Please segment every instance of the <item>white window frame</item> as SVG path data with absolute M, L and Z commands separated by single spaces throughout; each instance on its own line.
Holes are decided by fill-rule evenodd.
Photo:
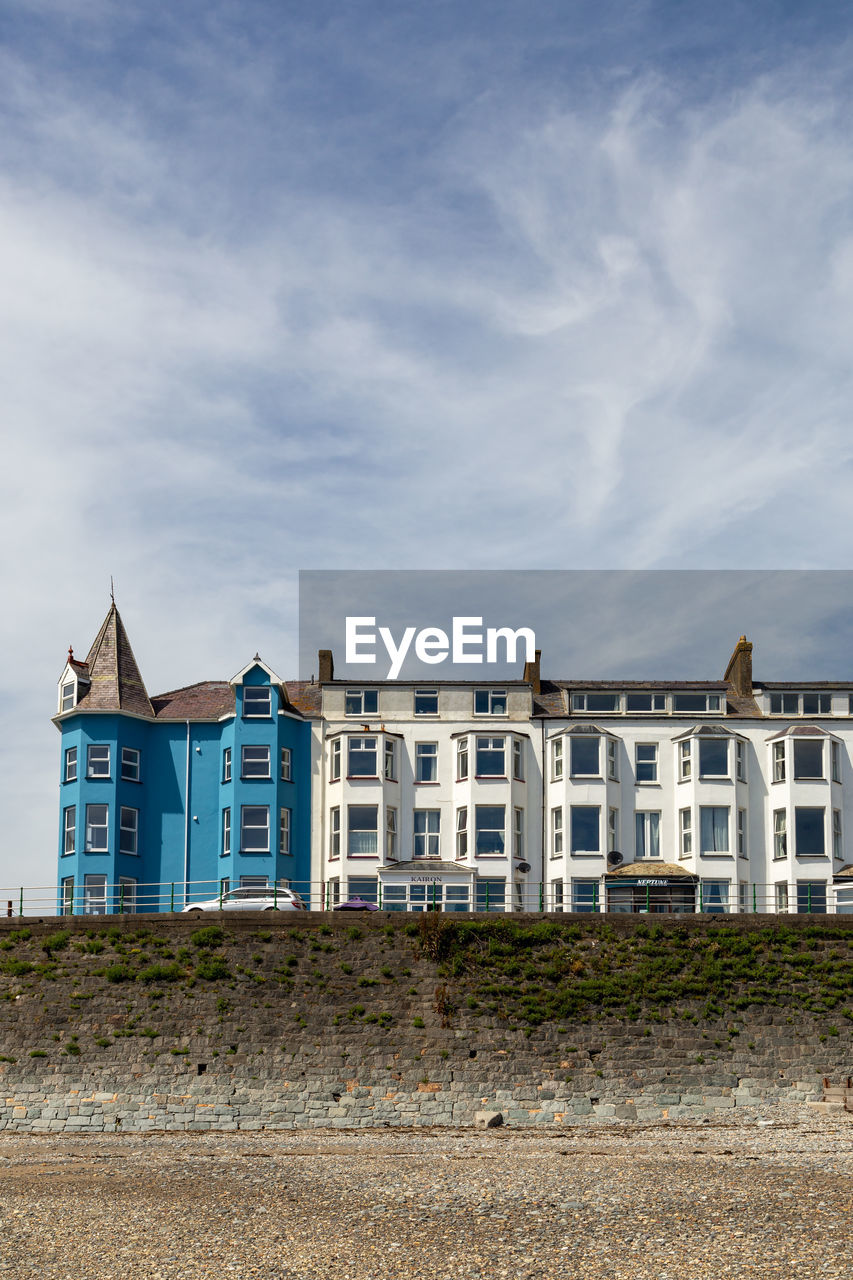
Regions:
M 780 861 L 787 858 L 787 810 L 783 808 L 773 809 L 773 861 Z
M 415 742 L 415 783 L 420 784 L 438 784 L 438 742 Z
M 119 819 L 119 854 L 137 857 L 139 845 L 139 809 L 126 806 L 120 806 Z
M 718 737 L 706 735 L 699 735 L 697 739 L 698 753 L 699 779 L 705 781 L 725 780 L 730 779 L 729 740 Z M 725 755 L 724 768 L 723 772 L 709 773 L 703 767 L 703 746 L 707 743 L 723 746 Z
M 99 915 L 106 914 L 107 908 L 107 875 L 103 873 L 86 873 L 84 877 L 84 890 L 83 913 L 87 915 Z
M 118 877 L 117 894 L 117 909 L 125 914 L 135 914 L 137 909 L 137 878 L 121 875 Z
M 467 857 L 468 847 L 468 806 L 458 806 L 456 812 L 456 857 L 457 861 L 463 860 Z
M 559 781 L 563 779 L 564 773 L 564 741 L 562 735 L 551 740 L 551 776 L 553 781 Z
M 64 713 L 73 709 L 76 703 L 75 692 L 76 681 L 72 680 L 62 684 L 60 692 L 60 703 L 59 710 L 60 714 Z
M 475 808 L 475 854 L 477 858 L 493 859 L 504 858 L 506 854 L 506 806 L 478 804 Z M 479 815 L 488 810 L 503 813 L 502 821 L 500 826 L 480 826 Z M 491 850 L 487 849 L 481 850 L 480 845 L 481 835 L 487 844 L 487 833 L 499 834 L 500 848 Z
M 123 746 L 120 753 L 120 776 L 123 781 L 139 782 L 141 775 L 141 751 L 135 748 Z
M 786 779 L 786 764 L 785 739 L 772 742 L 772 760 L 771 775 L 773 783 L 784 782 Z
M 386 810 L 385 855 L 386 862 L 392 863 L 397 861 L 397 841 L 398 837 L 397 820 L 397 809 L 389 806 Z
M 269 744 L 246 744 L 241 747 L 241 780 L 258 779 L 271 779 L 271 754 Z
M 379 807 L 375 804 L 348 804 L 347 809 L 347 857 L 352 858 L 378 858 Z M 373 826 L 352 826 L 351 817 L 357 810 L 372 811 L 374 815 L 374 821 Z M 368 836 L 372 833 L 373 838 L 372 842 L 373 848 L 365 848 L 354 853 L 352 845 L 353 836 L 363 834 Z
M 291 852 L 291 808 L 282 806 L 280 810 L 279 837 L 279 854 L 288 856 Z
M 413 699 L 414 715 L 418 717 L 427 716 L 437 716 L 439 713 L 439 690 L 436 688 L 424 688 L 420 689 L 415 689 Z M 419 708 L 418 699 L 433 699 L 435 704 L 434 709 L 426 710 Z
M 799 805 L 794 807 L 794 829 L 795 857 L 802 858 L 822 859 L 826 857 L 826 807 L 817 805 Z M 800 847 L 800 841 L 798 825 L 798 814 L 805 811 L 809 811 L 822 814 L 819 828 L 821 837 L 821 849 L 817 852 L 803 852 Z
M 810 738 L 806 739 L 797 738 L 793 740 L 793 781 L 811 782 L 825 779 L 826 773 L 826 763 L 823 739 Z M 803 766 L 798 764 L 798 749 L 801 751 L 804 746 L 820 747 L 820 773 L 804 773 L 799 771 Z
M 635 854 L 637 860 L 649 858 L 660 861 L 661 855 L 661 811 L 635 810 Z M 656 857 L 650 852 L 656 843 L 657 851 Z
M 520 807 L 514 807 L 513 835 L 513 857 L 519 860 L 523 860 L 525 855 L 524 852 L 525 841 L 524 836 L 524 809 Z
M 699 827 L 700 847 L 699 851 L 701 856 L 722 857 L 730 856 L 732 847 L 731 836 L 731 807 L 726 805 L 699 805 Z M 715 813 L 723 811 L 726 815 L 725 827 L 726 839 L 726 846 L 718 848 L 705 848 L 703 842 L 704 828 L 703 815 L 709 811 Z M 712 819 L 712 830 L 716 832 L 718 828 L 716 821 Z
M 232 747 L 225 747 L 223 750 L 222 773 L 222 781 L 224 784 L 232 782 Z
M 475 778 L 506 778 L 506 738 L 502 736 L 487 736 L 477 735 L 475 739 Z M 499 771 L 494 770 L 485 772 L 480 768 L 481 753 L 499 755 L 501 762 Z
M 596 734 L 575 734 L 569 736 L 569 755 L 570 775 L 571 779 L 601 778 L 601 736 Z M 594 741 L 597 743 L 596 762 L 595 770 L 591 772 L 577 772 L 575 765 L 575 743 L 590 743 Z
M 242 719 L 269 719 L 272 714 L 272 691 L 270 685 L 244 685 L 242 700 Z
M 376 735 L 362 735 L 358 736 L 350 735 L 347 740 L 347 778 L 378 778 L 378 740 Z M 373 772 L 353 772 L 352 759 L 356 752 L 368 756 L 373 755 Z M 363 745 L 373 743 L 372 747 Z
M 789 909 L 789 886 L 787 881 L 782 881 L 774 883 L 774 903 L 776 913 L 787 913 Z
M 102 780 L 109 780 L 111 776 L 111 748 L 109 744 L 97 744 L 87 744 L 87 768 L 86 775 L 87 779 Z
M 744 859 L 748 858 L 748 843 L 747 810 L 744 808 L 738 808 L 737 813 L 737 852 L 739 857 Z
M 66 748 L 64 758 L 64 782 L 68 783 L 77 781 L 78 748 L 75 746 Z
M 833 858 L 836 860 L 841 860 L 843 856 L 843 842 L 842 811 L 835 807 L 832 811 L 832 840 Z
M 692 855 L 692 810 L 690 806 L 680 808 L 679 814 L 680 850 L 680 857 L 684 858 Z
M 456 781 L 467 781 L 469 774 L 469 743 L 467 734 L 457 739 L 456 754 Z
M 607 775 L 609 780 L 615 781 L 619 781 L 618 760 L 618 741 L 613 738 L 607 738 Z
M 222 822 L 221 839 L 222 843 L 221 856 L 229 856 L 231 852 L 231 807 L 225 807 L 222 811 Z
M 637 785 L 655 784 L 659 782 L 658 766 L 659 744 L 655 742 L 637 742 L 635 746 L 635 778 Z M 647 759 L 641 759 L 641 752 L 651 753 Z M 641 770 L 648 770 L 648 776 L 641 776 Z
M 570 834 L 570 852 L 572 856 L 595 855 L 601 854 L 601 805 L 571 805 L 570 810 L 569 830 Z M 593 810 L 598 814 L 596 825 L 596 844 L 594 848 L 588 848 L 575 845 L 575 824 L 574 819 L 575 813 L 583 810 Z
M 571 709 L 573 713 L 605 714 L 609 715 L 620 714 L 622 707 L 622 694 L 609 691 L 600 691 L 593 693 L 587 692 L 571 694 Z M 596 698 L 601 701 L 610 701 L 611 706 L 595 705 Z
M 61 883 L 61 915 L 69 915 L 73 914 L 74 907 L 75 885 L 75 878 L 72 876 L 62 878 Z
M 397 758 L 396 743 L 394 739 L 389 737 L 385 737 L 383 749 L 383 774 L 385 779 L 389 781 L 397 781 Z
M 93 853 L 109 853 L 109 806 L 105 804 L 86 804 L 85 851 Z M 93 817 L 94 811 L 104 811 L 104 822 L 94 822 Z M 103 844 L 94 843 L 93 836 L 95 832 L 103 832 Z
M 735 748 L 736 780 L 742 782 L 747 782 L 747 762 L 746 743 L 740 739 L 735 739 Z
M 241 805 L 240 853 L 261 854 L 270 852 L 270 813 L 268 805 Z M 260 842 L 256 845 L 247 842 L 250 832 L 257 832 L 262 833 L 257 837 Z M 266 821 L 248 821 L 250 815 L 262 815 Z
M 564 850 L 563 806 L 554 806 L 551 811 L 551 857 L 561 857 Z
M 835 739 L 830 739 L 831 779 L 832 781 L 839 784 L 842 782 L 841 749 L 841 744 Z
M 339 781 L 341 777 L 341 739 L 337 737 L 330 741 L 330 781 Z
M 495 716 L 506 717 L 508 712 L 507 695 L 506 689 L 491 688 L 487 689 L 479 689 L 474 691 L 474 715 L 479 716 Z
M 616 807 L 608 807 L 607 853 L 615 852 L 618 847 L 617 841 L 618 837 L 619 817 L 619 809 Z
M 512 738 L 513 779 L 519 781 L 525 781 L 524 764 L 524 739 Z
M 679 741 L 679 781 L 688 781 L 692 775 L 692 744 L 690 739 Z
M 435 859 L 440 858 L 440 824 L 441 810 L 436 808 L 416 808 L 413 813 L 413 859 Z
M 336 860 L 340 858 L 341 827 L 341 815 L 340 806 L 333 806 L 330 810 L 329 833 L 329 860 Z
M 292 749 L 288 747 L 282 747 L 280 754 L 280 776 L 282 781 L 292 782 Z
M 76 850 L 76 805 L 70 805 L 63 808 L 63 856 L 69 856 L 74 854 Z
M 379 689 L 351 688 L 345 691 L 345 713 L 346 717 L 378 715 Z

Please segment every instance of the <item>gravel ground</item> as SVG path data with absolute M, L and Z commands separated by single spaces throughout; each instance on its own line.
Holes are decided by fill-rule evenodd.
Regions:
M 850 1278 L 853 1273 L 853 1117 L 819 1115 L 794 1105 L 695 1121 L 532 1130 L 402 1130 L 20 1136 L 0 1133 L 0 1276 L 71 1280 L 175 1280 L 230 1276 L 322 1280 L 586 1277 L 714 1280 L 718 1277 Z

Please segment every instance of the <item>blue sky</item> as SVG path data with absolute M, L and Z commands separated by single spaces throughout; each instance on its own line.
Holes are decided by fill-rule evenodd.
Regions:
M 257 649 L 283 676 L 296 671 L 296 571 L 300 568 L 848 568 L 853 532 L 849 516 L 853 245 L 850 6 L 838 4 L 180 3 L 30 0 L 0 6 L 0 375 L 4 423 L 2 668 L 4 831 L 0 878 L 53 880 L 56 813 L 55 685 L 69 641 L 85 653 L 107 607 L 110 573 L 150 691 L 236 672 Z

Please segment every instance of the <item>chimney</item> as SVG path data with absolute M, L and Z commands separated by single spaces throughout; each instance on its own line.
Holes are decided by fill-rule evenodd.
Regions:
M 523 675 L 523 680 L 532 684 L 533 694 L 539 694 L 541 690 L 540 668 L 541 656 L 541 649 L 536 649 L 534 661 L 526 661 L 524 666 Z
M 736 645 L 728 664 L 725 674 L 724 679 L 730 683 L 735 694 L 739 696 L 751 697 L 753 693 L 752 672 L 752 643 L 746 640 L 746 636 L 742 634 Z
M 320 649 L 318 652 L 318 682 L 321 684 L 332 682 L 334 678 L 333 669 L 333 655 L 331 649 Z

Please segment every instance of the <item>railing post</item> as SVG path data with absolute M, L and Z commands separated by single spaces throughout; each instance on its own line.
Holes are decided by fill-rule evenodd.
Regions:
M 699 886 L 699 910 L 701 914 L 704 910 L 703 891 L 703 884 L 700 879 Z
M 489 903 L 490 895 L 490 884 L 487 879 L 485 887 L 485 909 L 488 914 L 490 907 Z
M 19 916 L 22 917 L 23 915 L 23 887 L 20 888 L 19 903 Z
M 124 913 L 124 884 L 120 881 L 119 890 L 119 913 L 122 914 Z
M 221 876 L 219 882 L 219 910 L 222 911 L 223 889 L 223 881 Z
M 172 882 L 171 885 L 170 912 L 174 912 L 175 907 L 174 906 L 174 882 Z
M 753 892 L 752 894 L 753 898 L 753 913 L 757 913 L 757 886 L 754 882 L 752 888 Z
M 381 877 L 378 880 L 378 906 L 381 911 L 382 908 L 382 886 Z
M 273 905 L 274 909 L 277 909 L 277 889 L 278 887 L 277 882 L 277 878 L 274 882 L 274 898 Z
M 593 885 L 593 913 L 599 913 L 598 892 L 598 885 L 596 881 Z
M 545 908 L 544 901 L 544 883 L 540 881 L 539 892 L 539 911 L 543 912 Z
M 807 887 L 807 899 L 808 913 L 811 914 L 812 908 L 812 886 L 811 882 L 808 882 Z
M 650 913 L 650 887 L 648 884 L 646 887 L 646 913 Z

